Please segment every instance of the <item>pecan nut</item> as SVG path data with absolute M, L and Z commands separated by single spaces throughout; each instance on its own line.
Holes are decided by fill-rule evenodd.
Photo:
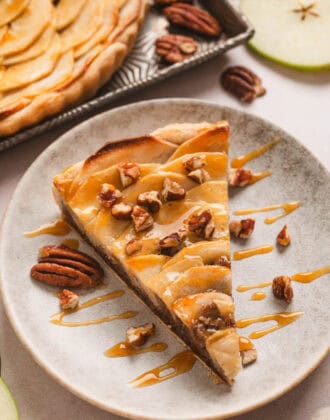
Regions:
M 227 256 L 222 256 L 220 257 L 214 261 L 214 265 L 223 266 L 229 268 L 231 268 L 231 262 Z
M 131 214 L 133 209 L 133 206 L 130 204 L 125 203 L 121 202 L 112 206 L 111 211 L 112 215 L 117 219 L 122 220 L 128 220 L 131 218 Z
M 255 223 L 255 219 L 251 218 L 247 218 L 247 219 L 236 220 L 230 221 L 229 226 L 230 233 L 234 236 L 238 238 L 246 239 L 250 237 L 252 234 L 254 229 Z
M 147 208 L 150 212 L 155 213 L 159 211 L 162 204 L 160 197 L 160 195 L 158 191 L 148 191 L 138 195 L 137 202 L 138 204 Z
M 160 37 L 156 40 L 156 53 L 161 57 L 168 63 L 176 63 L 181 62 L 190 57 L 196 52 L 198 47 L 196 42 L 190 37 L 180 35 L 168 34 Z
M 186 194 L 185 189 L 180 184 L 175 181 L 174 181 L 169 178 L 165 178 L 163 185 L 162 194 L 164 201 L 172 201 L 179 200 L 184 198 Z
M 241 66 L 235 66 L 227 68 L 222 74 L 221 77 L 221 82 L 224 89 L 228 91 L 238 98 L 239 98 L 241 102 L 250 103 L 257 97 L 264 95 L 266 93 L 266 89 L 263 87 L 261 79 L 253 72 L 249 69 L 245 67 Z
M 199 34 L 208 36 L 215 37 L 219 36 L 222 31 L 221 27 L 217 20 L 206 11 L 196 7 L 189 4 L 180 3 L 176 3 L 164 9 L 164 13 L 168 20 L 173 24 L 184 27 L 190 30 Z
M 254 349 L 249 349 L 241 351 L 240 354 L 242 362 L 242 364 L 244 367 L 249 365 L 253 363 L 257 360 L 257 350 L 253 348 Z
M 230 169 L 229 174 L 229 184 L 230 186 L 239 187 L 243 187 L 249 184 L 252 179 L 252 175 L 253 175 L 251 170 L 244 168 L 238 168 L 236 169 Z
M 137 205 L 136 204 L 133 208 L 132 214 L 131 215 L 136 232 L 144 231 L 145 230 L 153 226 L 154 220 L 150 213 L 147 210 L 147 209 L 141 206 Z
M 206 210 L 199 214 L 194 214 L 189 218 L 188 223 L 188 230 L 196 235 L 201 238 L 206 239 L 210 239 L 213 235 L 215 228 L 214 223 L 212 219 L 212 214 L 210 210 Z
M 127 329 L 126 334 L 126 339 L 129 344 L 135 346 L 141 346 L 145 344 L 149 337 L 150 337 L 155 334 L 155 325 L 152 323 L 148 323 L 138 327 L 131 327 Z
M 182 163 L 186 171 L 189 173 L 198 169 L 199 169 L 203 168 L 206 164 L 205 159 L 199 156 L 192 156 L 192 157 L 184 159 Z
M 291 278 L 287 276 L 280 276 L 273 279 L 272 286 L 273 293 L 276 298 L 284 300 L 288 303 L 292 301 L 294 295 L 293 293 L 293 289 L 291 285 Z
M 103 270 L 97 261 L 88 255 L 79 251 L 70 248 L 63 245 L 58 246 L 50 245 L 40 249 L 39 254 L 38 263 L 31 268 L 31 277 L 39 281 L 52 286 L 61 287 L 88 288 L 95 287 L 100 283 L 103 276 Z
M 286 224 L 284 226 L 277 236 L 276 240 L 278 244 L 285 247 L 289 245 L 291 241 L 291 238 Z
M 78 306 L 79 302 L 79 295 L 69 290 L 65 289 L 63 289 L 59 296 L 61 309 L 66 310 L 72 310 L 76 308 Z
M 182 238 L 179 233 L 176 232 L 166 236 L 160 240 L 159 245 L 161 253 L 165 255 L 172 256 L 178 251 L 182 243 Z
M 189 173 L 188 176 L 190 178 L 196 182 L 200 184 L 201 184 L 210 180 L 211 178 L 209 174 L 205 169 L 201 168 L 202 169 L 197 169 Z
M 141 175 L 141 170 L 139 166 L 135 163 L 131 162 L 127 162 L 118 166 L 119 173 L 122 185 L 125 188 L 132 184 L 136 182 Z
M 99 194 L 98 195 L 98 199 L 102 205 L 103 206 L 107 208 L 113 206 L 122 196 L 121 192 L 112 185 L 110 184 L 105 183 L 101 185 L 101 190 Z

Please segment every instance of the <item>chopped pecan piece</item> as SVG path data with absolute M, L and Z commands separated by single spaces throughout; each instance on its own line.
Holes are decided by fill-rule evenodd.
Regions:
M 69 290 L 65 289 L 63 289 L 59 296 L 61 309 L 65 310 L 74 309 L 78 306 L 79 302 L 79 295 Z
M 173 256 L 179 249 L 182 243 L 182 239 L 179 233 L 175 232 L 165 237 L 160 240 L 159 245 L 161 253 L 169 256 Z
M 257 360 L 257 350 L 255 349 L 248 349 L 240 352 L 241 357 L 242 361 L 242 365 L 245 366 L 249 365 L 253 363 Z
M 206 170 L 202 168 L 203 169 L 197 169 L 193 171 L 191 171 L 188 175 L 188 177 L 192 179 L 196 182 L 200 184 L 210 180 L 211 178 L 209 174 Z
M 103 207 L 108 207 L 106 208 L 113 206 L 122 196 L 121 192 L 112 185 L 107 183 L 105 183 L 101 185 L 101 190 L 99 194 L 98 193 L 98 198 Z
M 58 246 L 50 245 L 40 249 L 39 254 L 38 263 L 31 268 L 31 276 L 36 280 L 52 286 L 62 287 L 89 288 L 97 286 L 100 282 L 103 276 L 103 271 L 98 262 L 88 255 L 79 251 L 70 248 L 63 245 Z
M 133 220 L 134 227 L 137 233 L 138 232 L 143 231 L 153 226 L 154 220 L 150 213 L 147 210 L 147 209 L 141 206 L 137 205 L 135 205 L 132 212 L 131 216 Z
M 284 226 L 277 236 L 276 240 L 278 244 L 279 244 L 285 247 L 289 245 L 291 241 L 291 239 L 290 235 L 288 231 L 287 225 L 284 225 Z
M 227 256 L 223 256 L 219 257 L 216 261 L 215 259 L 214 265 L 225 266 L 223 267 L 231 268 L 231 262 L 228 258 Z
M 252 234 L 254 229 L 255 223 L 255 219 L 251 218 L 246 218 L 248 219 L 234 220 L 230 221 L 229 226 L 230 233 L 234 236 L 240 238 L 245 239 L 249 238 Z
M 210 210 L 206 210 L 199 214 L 194 214 L 189 218 L 188 223 L 188 230 L 196 235 L 201 238 L 206 239 L 210 239 L 213 235 L 215 228 L 214 223 L 212 219 L 212 214 Z
M 236 169 L 230 169 L 229 176 L 229 185 L 232 186 L 239 187 L 243 187 L 247 185 L 251 181 L 252 177 L 252 171 L 248 169 L 242 168 L 238 168 Z
M 126 162 L 126 163 L 119 165 L 118 168 L 121 181 L 122 184 L 124 188 L 136 182 L 140 176 L 141 174 L 141 170 L 139 166 L 135 163 L 131 162 Z
M 180 3 L 176 3 L 164 9 L 164 13 L 168 20 L 173 24 L 184 27 L 190 30 L 199 34 L 208 36 L 213 37 L 218 37 L 222 30 L 217 20 L 206 11 L 196 7 L 189 4 Z
M 292 286 L 291 285 L 291 278 L 288 276 L 279 276 L 275 278 L 274 278 L 272 283 L 272 287 L 273 293 L 276 298 L 284 300 L 289 304 L 292 300 L 294 295 Z
M 129 204 L 121 202 L 112 206 L 111 211 L 112 215 L 117 219 L 122 220 L 129 220 L 131 217 L 132 209 L 133 211 L 133 206 Z
M 145 344 L 149 337 L 150 337 L 155 334 L 155 325 L 152 323 L 147 323 L 143 325 L 138 327 L 131 327 L 127 329 L 126 334 L 127 342 L 130 344 L 134 346 L 141 346 Z
M 196 170 L 196 169 L 200 169 L 204 167 L 206 164 L 205 159 L 199 156 L 194 156 L 187 159 L 183 160 L 183 165 L 186 171 L 189 173 Z
M 241 66 L 234 66 L 228 68 L 222 73 L 221 77 L 221 81 L 224 88 L 225 89 L 237 97 L 243 102 L 250 103 L 257 97 L 264 95 L 266 92 L 265 88 L 262 85 L 261 79 L 254 73 L 249 69 L 245 67 Z
M 127 243 L 125 247 L 125 251 L 128 256 L 130 256 L 137 252 L 138 252 L 142 249 L 143 245 L 143 241 L 138 238 L 134 238 L 127 242 Z
M 137 201 L 138 204 L 145 207 L 151 212 L 153 213 L 158 212 L 162 204 L 160 197 L 160 195 L 158 191 L 150 191 L 139 194 Z
M 179 200 L 184 198 L 186 194 L 185 189 L 180 184 L 175 181 L 174 181 L 169 178 L 165 178 L 163 185 L 162 194 L 164 201 L 172 201 Z
M 161 57 L 168 63 L 174 63 L 181 62 L 190 57 L 197 51 L 198 47 L 197 43 L 190 37 L 180 35 L 168 34 L 160 37 L 156 40 L 156 53 Z
M 193 322 L 193 328 L 198 337 L 202 339 L 208 335 L 213 333 L 221 329 L 235 325 L 234 324 L 234 320 L 232 314 L 228 314 L 226 317 L 222 317 L 215 302 L 210 304 L 205 305 L 202 312 L 198 318 Z

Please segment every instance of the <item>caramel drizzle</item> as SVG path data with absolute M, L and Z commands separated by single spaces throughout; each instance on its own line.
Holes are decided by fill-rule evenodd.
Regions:
M 266 152 L 271 149 L 277 144 L 281 142 L 281 138 L 275 138 L 274 140 L 262 146 L 243 155 L 236 157 L 233 158 L 231 162 L 231 167 L 234 168 L 239 168 L 243 167 L 246 163 L 255 158 L 260 156 Z
M 292 280 L 297 282 L 304 283 L 309 283 L 313 281 L 322 276 L 330 273 L 330 266 L 326 266 L 321 268 L 308 272 L 297 273 L 292 276 L 291 277 Z M 270 281 L 265 281 L 267 282 L 262 282 L 257 284 L 251 285 L 241 285 L 237 286 L 236 290 L 239 292 L 243 292 L 248 291 L 252 289 L 259 288 L 264 288 L 269 286 L 273 283 Z
M 50 322 L 57 325 L 69 327 L 87 326 L 92 325 L 108 322 L 119 319 L 126 319 L 131 318 L 136 316 L 138 312 L 134 311 L 128 311 L 120 314 L 112 315 L 104 317 L 97 319 L 84 321 L 74 322 L 67 322 L 63 321 L 64 317 L 71 314 L 95 305 L 118 297 L 121 297 L 125 292 L 121 290 L 118 290 L 113 292 L 93 298 L 81 304 L 76 308 L 72 310 L 65 310 L 54 315 L 50 318 Z
M 309 283 L 315 280 L 321 276 L 325 275 L 330 273 L 330 266 L 326 266 L 321 268 L 320 268 L 310 272 L 306 272 L 300 273 L 295 274 L 291 277 L 294 281 L 302 283 Z
M 251 296 L 250 300 L 259 301 L 265 299 L 267 295 L 265 295 L 267 294 L 261 291 L 258 292 L 256 292 Z
M 166 363 L 162 365 L 148 371 L 140 375 L 129 383 L 134 387 L 143 387 L 157 384 L 177 376 L 186 372 L 190 371 L 196 362 L 196 358 L 194 354 L 190 350 L 186 350 L 179 353 L 172 358 Z M 170 372 L 167 373 L 161 376 L 162 373 L 170 368 Z
M 268 253 L 273 251 L 273 246 L 269 245 L 264 245 L 254 248 L 236 251 L 233 254 L 233 259 L 235 260 L 239 260 L 251 257 L 252 256 Z
M 134 347 L 126 341 L 123 341 L 116 344 L 112 347 L 105 351 L 105 357 L 126 357 L 128 356 L 151 352 L 161 352 L 167 349 L 168 345 L 162 342 L 152 344 L 152 345 L 142 348 L 138 348 Z
M 67 234 L 71 231 L 71 227 L 67 224 L 67 222 L 62 219 L 59 219 L 50 224 L 44 225 L 33 231 L 23 233 L 25 237 L 31 238 L 44 234 L 49 234 L 57 236 L 63 236 Z
M 69 238 L 62 241 L 61 245 L 63 245 L 75 250 L 79 249 L 79 240 L 70 238 Z
M 301 316 L 304 312 L 281 312 L 283 313 L 270 314 L 257 317 L 253 318 L 243 319 L 236 322 L 236 326 L 239 328 L 244 328 L 255 323 L 271 321 L 276 321 L 277 325 L 272 326 L 262 330 L 255 331 L 249 334 L 249 338 L 253 339 L 257 339 L 286 326 L 293 322 Z
M 234 215 L 244 215 L 261 212 L 265 212 L 272 211 L 278 209 L 283 209 L 283 213 L 273 217 L 266 218 L 264 221 L 267 224 L 271 224 L 284 217 L 292 212 L 301 206 L 301 202 L 297 201 L 293 201 L 295 202 L 290 202 L 281 204 L 258 208 L 248 209 L 238 210 L 234 211 Z
M 252 289 L 258 288 L 262 288 L 270 286 L 273 283 L 269 281 L 266 282 L 262 282 L 257 284 L 251 285 L 241 285 L 237 286 L 236 290 L 239 292 L 243 292 L 248 291 Z
M 254 348 L 254 346 L 252 342 L 249 338 L 242 336 L 240 336 L 239 339 L 239 349 L 240 353 L 242 351 L 249 350 Z
M 258 173 L 253 173 L 251 178 L 248 184 L 251 185 L 259 181 L 264 178 L 269 176 L 272 175 L 272 170 L 265 170 L 265 171 Z

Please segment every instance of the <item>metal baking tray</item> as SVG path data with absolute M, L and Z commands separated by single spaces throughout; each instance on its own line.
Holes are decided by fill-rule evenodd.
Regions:
M 42 122 L 30 128 L 25 129 L 15 135 L 0 138 L 0 151 L 4 150 L 24 141 L 60 126 L 65 123 L 91 116 L 97 113 L 100 108 L 108 105 L 115 100 L 137 90 L 184 71 L 247 41 L 254 33 L 253 27 L 249 23 L 233 6 L 230 0 L 200 0 L 199 4 L 210 11 L 219 21 L 224 31 L 219 39 L 214 40 L 192 35 L 198 43 L 199 48 L 196 54 L 183 62 L 172 65 L 166 65 L 155 55 L 155 40 L 161 35 L 168 32 L 187 34 L 187 32 L 170 26 L 166 18 L 161 14 L 159 9 L 152 6 L 134 47 L 119 71 L 117 71 L 110 81 L 100 89 L 95 97 L 84 103 L 61 113 Z

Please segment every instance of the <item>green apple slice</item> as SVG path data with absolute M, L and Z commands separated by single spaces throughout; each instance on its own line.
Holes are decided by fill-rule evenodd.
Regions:
M 263 56 L 277 62 L 287 66 L 305 70 L 316 70 L 330 68 L 330 0 L 269 0 L 265 1 L 255 0 L 241 0 L 240 5 L 242 11 L 255 27 L 256 33 L 249 43 L 250 47 Z
M 1 420 L 19 420 L 19 416 L 16 404 L 12 394 L 8 387 L 2 378 L 0 378 L 0 416 Z

